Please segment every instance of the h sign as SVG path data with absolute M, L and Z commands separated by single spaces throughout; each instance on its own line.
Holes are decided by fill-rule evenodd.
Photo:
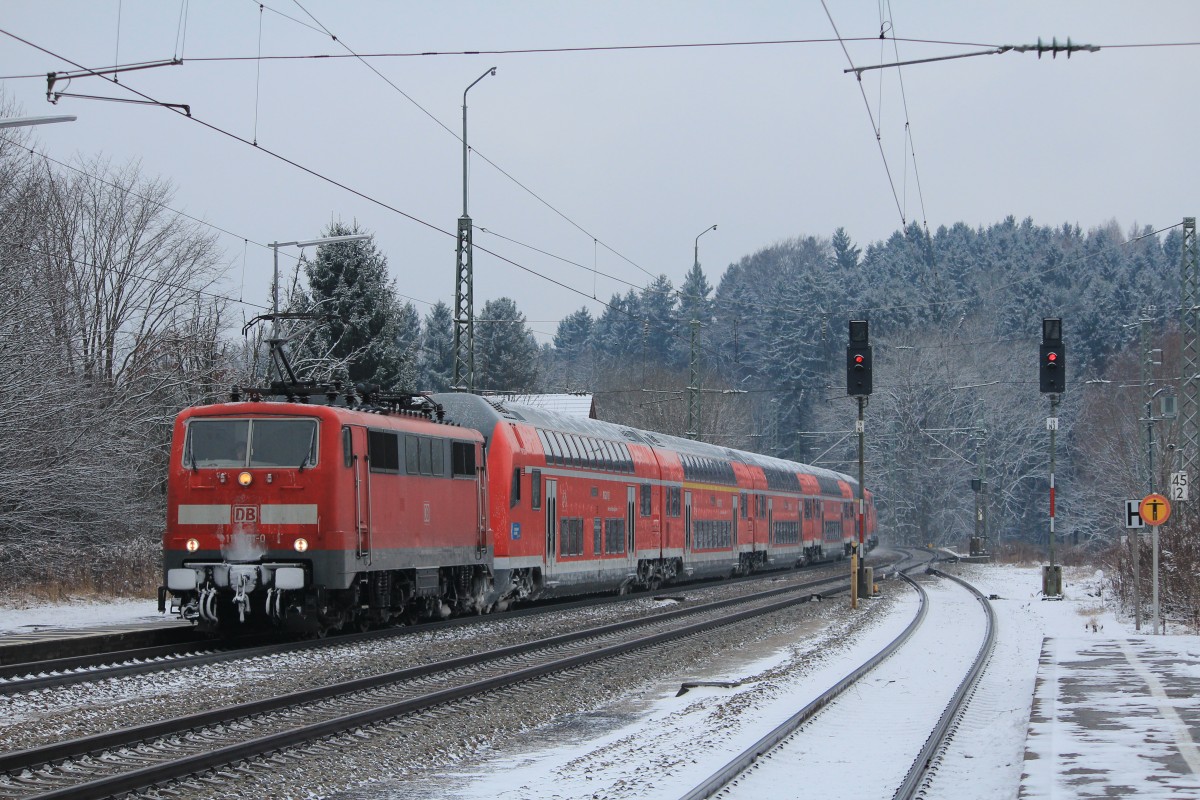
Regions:
M 1140 500 L 1125 500 L 1125 507 L 1126 518 L 1125 525 L 1126 529 L 1140 529 L 1144 527 L 1144 523 L 1139 512 Z

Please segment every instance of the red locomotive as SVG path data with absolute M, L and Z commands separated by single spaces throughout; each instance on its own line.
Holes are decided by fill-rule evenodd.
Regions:
M 211 630 L 263 623 L 312 634 L 338 628 L 506 609 L 512 603 L 541 597 L 648 588 L 690 577 L 723 576 L 845 557 L 854 542 L 854 479 L 829 470 L 469 394 L 361 398 L 314 391 L 281 403 L 252 399 L 186 409 L 176 421 L 171 459 L 160 605 Z M 876 520 L 869 492 L 864 512 L 865 534 L 873 543 Z

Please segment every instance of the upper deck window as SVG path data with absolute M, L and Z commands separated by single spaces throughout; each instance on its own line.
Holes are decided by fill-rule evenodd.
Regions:
M 184 466 L 188 468 L 262 468 L 273 467 L 308 468 L 316 465 L 318 451 L 317 420 L 288 418 L 250 419 L 194 418 L 188 423 L 183 455 Z

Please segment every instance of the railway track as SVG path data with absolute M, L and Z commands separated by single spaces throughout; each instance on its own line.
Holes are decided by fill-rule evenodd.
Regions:
M 938 602 L 931 603 L 924 587 L 906 577 L 920 596 L 919 608 L 908 626 L 880 651 L 686 793 L 683 800 L 700 800 L 708 797 L 751 798 L 768 796 L 780 785 L 839 786 L 849 796 L 888 797 L 906 800 L 920 796 L 935 778 L 936 769 L 994 646 L 995 618 L 988 599 L 960 578 L 931 570 L 946 585 L 950 580 L 960 585 L 956 600 L 940 588 Z M 940 715 L 911 713 L 912 699 L 897 699 L 897 691 L 913 691 L 914 685 L 925 688 L 931 681 L 913 679 L 914 672 L 931 669 L 930 653 L 935 653 L 943 668 L 962 677 L 947 700 L 944 692 L 932 692 L 925 711 L 940 709 Z M 954 641 L 956 626 L 946 624 L 948 615 L 967 613 L 973 604 L 982 607 L 979 641 Z M 913 741 L 906 770 L 894 748 L 882 757 L 871 741 Z M 864 727 L 862 713 L 848 707 L 853 703 L 865 703 L 879 711 L 871 716 L 881 722 Z M 858 690 L 853 700 L 842 695 L 852 686 Z M 856 751 L 871 754 L 867 757 L 846 756 Z
M 609 660 L 807 602 L 816 590 L 828 593 L 845 579 L 833 578 L 623 622 L 390 673 L 295 692 L 291 694 L 12 753 L 0 754 L 0 797 L 18 799 L 30 797 L 73 798 L 109 797 L 208 772 L 210 782 L 216 769 L 225 774 L 232 765 L 301 746 L 449 704 L 476 702 L 479 695 L 500 692 L 518 684 L 551 679 L 568 671 Z
M 20 663 L 0 664 L 0 697 L 41 690 L 62 688 L 80 683 L 184 669 L 239 660 L 273 656 L 390 639 L 433 630 L 472 626 L 498 618 L 511 619 L 629 601 L 633 595 L 613 595 L 566 602 L 547 603 L 506 612 L 501 616 L 463 617 L 444 621 L 347 634 L 318 640 L 292 641 L 281 640 L 262 645 L 263 636 L 227 641 L 207 639 L 75 655 L 61 658 L 38 658 L 35 651 L 31 651 L 34 657 Z M 46 652 L 59 652 L 64 648 L 63 640 L 46 641 Z M 689 591 L 709 585 L 729 585 L 733 582 L 681 586 L 677 591 Z M 773 573 L 738 580 L 744 582 L 774 578 Z M 777 573 L 791 575 L 800 573 Z

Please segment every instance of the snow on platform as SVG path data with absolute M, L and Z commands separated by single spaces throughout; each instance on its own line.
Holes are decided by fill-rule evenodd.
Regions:
M 1200 751 L 1195 744 L 1200 733 L 1200 636 L 1106 638 L 1048 637 L 1043 642 L 1028 731 L 1020 797 L 1067 799 L 1101 797 L 1200 798 Z

